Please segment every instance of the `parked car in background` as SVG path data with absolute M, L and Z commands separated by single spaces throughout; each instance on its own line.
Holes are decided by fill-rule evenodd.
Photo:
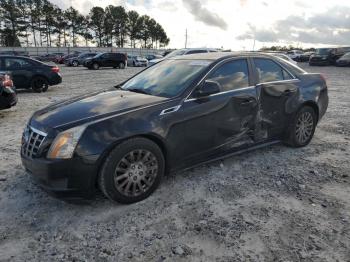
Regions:
M 26 169 L 46 190 L 59 197 L 66 198 L 92 198 L 98 187 L 111 200 L 123 203 L 132 203 L 147 198 L 158 186 L 164 173 L 176 171 L 218 159 L 276 143 L 283 142 L 293 147 L 302 147 L 308 145 L 312 138 L 317 124 L 325 113 L 328 105 L 327 85 L 323 76 L 315 73 L 309 74 L 298 67 L 268 54 L 236 52 L 237 53 L 211 53 L 173 57 L 145 69 L 120 85 L 116 88 L 86 95 L 50 106 L 36 112 L 29 120 L 23 134 L 21 154 L 22 162 Z
M 141 67 L 147 67 L 148 65 L 148 60 L 145 58 L 140 56 L 136 56 L 128 55 L 128 63 L 127 61 L 128 66 Z
M 310 59 L 311 55 L 315 54 L 315 52 L 311 51 L 307 51 L 309 52 L 306 52 L 300 55 L 299 62 L 308 62 Z
M 5 55 L 20 56 L 24 56 L 29 57 L 29 53 L 26 51 L 0 51 L 0 55 Z
M 84 65 L 84 63 L 86 60 L 86 59 L 95 57 L 95 56 L 99 54 L 98 52 L 85 52 L 87 53 L 82 53 L 77 57 L 78 65 Z
M 45 64 L 41 62 L 27 57 L 13 56 L 0 56 L 0 71 L 7 71 L 11 73 L 12 79 L 16 88 L 19 89 L 23 88 L 26 89 L 32 88 L 36 92 L 43 92 L 47 91 L 48 87 L 51 86 L 56 85 L 62 82 L 62 78 L 59 72 L 60 71 L 58 67 Z
M 43 62 L 55 62 L 58 56 L 64 56 L 64 53 L 58 52 L 60 53 L 52 53 L 38 56 L 34 57 L 35 59 L 40 61 Z
M 349 53 L 350 51 L 350 47 L 336 47 L 338 48 L 334 48 L 331 53 L 332 55 L 332 64 L 336 64 L 336 61 L 347 53 Z
M 148 54 L 150 55 L 146 55 L 145 57 L 148 61 L 156 59 L 160 59 L 164 57 L 163 56 L 158 54 Z
M 16 105 L 17 101 L 17 97 L 15 88 L 13 84 L 13 82 L 9 73 L 8 72 L 0 71 L 0 110 L 7 109 L 12 107 Z
M 330 65 L 334 63 L 333 53 L 332 53 L 334 50 L 334 48 L 318 48 L 317 50 L 316 48 L 315 54 L 314 54 L 310 56 L 309 64 L 310 66 L 319 65 Z
M 58 56 L 55 58 L 55 62 L 59 64 L 64 64 L 66 60 L 72 57 L 75 57 L 79 55 L 79 53 L 70 53 L 72 54 L 67 54 L 62 56 Z
M 78 58 L 78 54 L 73 54 L 69 56 L 64 59 L 64 62 L 65 66 L 70 66 L 68 67 L 72 66 L 77 67 L 79 65 Z
M 163 60 L 164 59 L 166 59 L 178 56 L 194 54 L 205 53 L 214 52 L 218 52 L 217 49 L 207 48 L 186 48 L 184 49 L 174 50 L 166 56 L 159 59 L 156 59 L 149 61 L 148 65 L 150 66 Z
M 303 53 L 303 51 L 299 50 L 290 50 L 292 51 L 288 51 L 287 54 L 290 58 L 296 61 L 300 61 L 300 57 Z
M 336 66 L 350 66 L 350 52 L 349 52 L 345 54 L 340 58 L 336 61 Z
M 297 62 L 289 57 L 288 55 L 282 53 L 274 52 L 270 52 L 272 53 L 267 52 L 268 54 L 273 55 L 280 58 L 293 64 L 297 65 Z
M 99 68 L 104 67 L 110 67 L 123 69 L 126 67 L 127 63 L 127 55 L 123 53 L 102 53 L 95 56 L 96 57 L 86 59 L 85 62 L 84 66 L 90 69 L 98 70 Z
M 167 50 L 163 52 L 162 55 L 163 57 L 168 55 L 168 54 L 172 52 L 172 50 Z

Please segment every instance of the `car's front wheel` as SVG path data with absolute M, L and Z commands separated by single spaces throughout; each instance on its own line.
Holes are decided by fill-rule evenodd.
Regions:
M 125 69 L 125 64 L 122 62 L 119 63 L 119 68 L 121 69 Z
M 92 66 L 92 67 L 94 70 L 98 70 L 100 66 L 98 65 L 100 64 L 94 63 Z
M 293 120 L 289 129 L 287 144 L 294 147 L 301 147 L 305 146 L 309 144 L 314 134 L 317 122 L 317 117 L 315 111 L 312 107 L 308 106 L 304 106 L 297 112 Z
M 77 67 L 79 65 L 78 61 L 74 60 L 72 63 L 73 68 L 74 67 Z
M 98 183 L 101 190 L 105 196 L 114 201 L 125 204 L 137 202 L 147 198 L 159 185 L 165 169 L 165 162 L 163 154 L 159 146 L 150 140 L 143 138 L 134 138 L 125 141 L 115 147 L 105 161 L 99 175 Z

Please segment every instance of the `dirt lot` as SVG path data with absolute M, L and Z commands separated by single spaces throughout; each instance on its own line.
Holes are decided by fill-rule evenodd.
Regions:
M 314 67 L 303 66 L 307 71 L 324 73 L 328 78 L 330 102 L 328 112 L 317 129 L 313 140 L 307 148 L 294 149 L 278 145 L 248 153 L 188 171 L 170 175 L 164 179 L 159 189 L 148 199 L 136 204 L 126 206 L 113 204 L 99 195 L 96 200 L 85 204 L 69 204 L 50 197 L 35 185 L 22 168 L 19 153 L 21 134 L 26 122 L 34 111 L 50 103 L 77 95 L 105 88 L 126 78 L 139 70 L 134 68 L 123 70 L 108 69 L 95 72 L 79 68 L 62 68 L 64 83 L 49 89 L 48 93 L 38 94 L 27 92 L 20 92 L 18 106 L 0 113 L 0 261 L 300 261 L 350 261 L 350 85 L 350 68 Z

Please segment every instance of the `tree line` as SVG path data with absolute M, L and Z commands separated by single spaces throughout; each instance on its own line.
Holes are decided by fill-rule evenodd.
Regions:
M 19 46 L 52 47 L 50 46 L 64 47 L 73 46 L 94 44 L 101 47 L 109 47 L 113 46 L 122 47 L 130 47 L 157 48 L 167 46 L 170 40 L 162 26 L 155 20 L 147 15 L 141 15 L 134 11 L 126 11 L 124 7 L 120 6 L 109 5 L 104 9 L 100 7 L 92 7 L 89 13 L 86 17 L 73 7 L 63 10 L 47 0 L 0 0 L 0 46 Z
M 285 52 L 293 50 L 300 50 L 305 52 L 309 51 L 313 51 L 317 50 L 314 48 L 304 48 L 296 47 L 292 45 L 288 45 L 290 46 L 277 46 L 263 47 L 258 51 L 270 51 Z

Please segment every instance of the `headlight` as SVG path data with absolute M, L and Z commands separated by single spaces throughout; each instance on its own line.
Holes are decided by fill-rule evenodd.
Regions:
M 80 126 L 73 128 L 60 133 L 57 136 L 54 140 L 51 146 L 47 155 L 48 159 L 67 159 L 71 158 L 78 142 L 81 136 L 85 130 L 87 126 Z

